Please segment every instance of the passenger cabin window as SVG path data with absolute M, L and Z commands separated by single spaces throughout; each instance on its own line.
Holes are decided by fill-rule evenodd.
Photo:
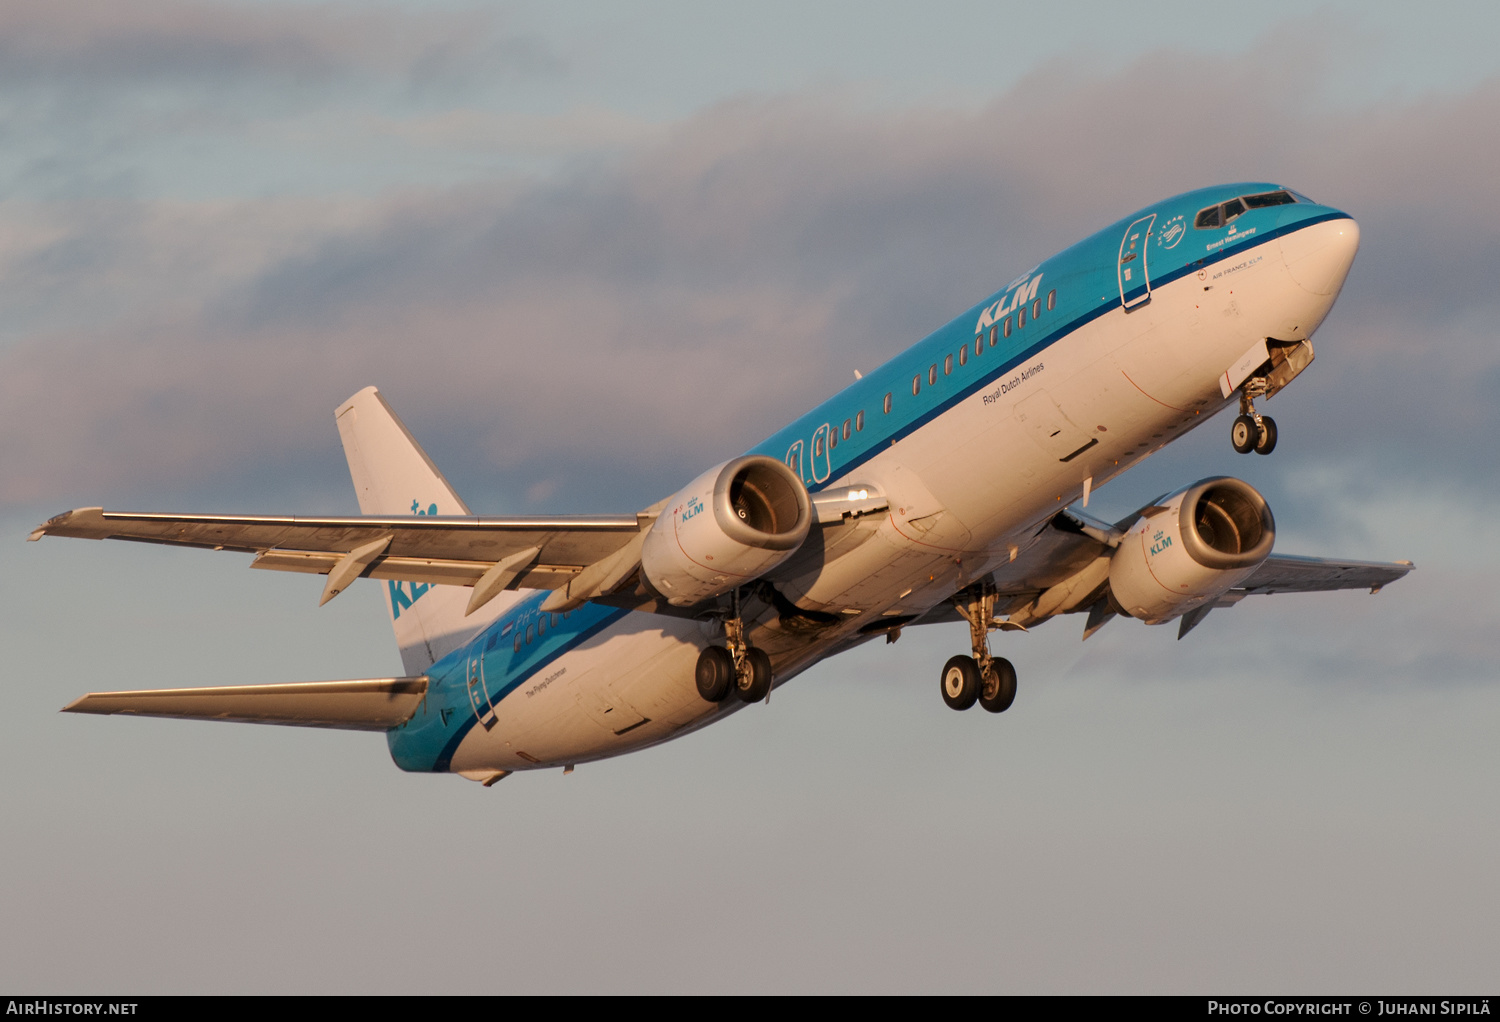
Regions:
M 966 365 L 968 360 L 968 348 L 967 345 L 959 351 L 959 362 L 960 366 Z
M 991 347 L 995 346 L 997 342 L 999 329 L 998 325 L 996 325 L 991 327 L 989 334 L 989 344 Z
M 918 395 L 920 390 L 920 383 L 921 377 L 918 375 L 913 377 L 912 386 L 912 392 L 914 396 Z
M 1026 325 L 1027 317 L 1027 311 L 1025 307 L 1022 307 L 1016 315 L 1017 327 L 1018 329 L 1022 328 Z
M 837 426 L 834 426 L 829 433 L 829 448 L 831 452 L 836 447 L 839 439 L 839 435 Z
M 529 644 L 535 639 L 536 635 L 535 624 L 532 623 L 527 626 L 525 638 L 526 643 Z
M 943 370 L 945 375 L 949 375 L 952 371 L 954 362 L 952 354 L 945 357 Z
M 883 399 L 883 413 L 888 414 L 890 413 L 892 406 L 892 394 L 888 392 Z
M 1012 332 L 1012 321 L 1011 317 L 1007 317 L 1003 323 L 1003 333 L 1004 337 L 1009 338 Z
M 850 419 L 846 419 L 843 424 L 842 433 L 843 439 L 847 440 L 851 437 L 852 429 L 852 423 Z
M 855 431 L 862 431 L 864 422 L 864 413 L 862 409 L 857 414 L 854 420 L 854 425 Z M 887 402 L 889 402 L 889 395 L 887 395 Z
M 1050 311 L 1055 310 L 1057 291 L 1054 289 L 1048 292 L 1046 303 L 1046 308 Z
M 814 456 L 817 457 L 821 456 L 823 452 L 824 441 L 821 430 L 815 440 L 814 447 Z
M 516 633 L 514 641 L 514 651 L 519 654 L 522 644 L 522 633 L 518 630 Z
M 930 367 L 928 375 L 929 385 L 935 385 L 937 381 L 937 365 L 933 363 Z
M 1032 315 L 1033 320 L 1040 317 L 1042 300 L 1038 299 L 1033 302 L 1031 315 Z
M 982 353 L 983 349 L 983 337 L 981 337 L 976 339 L 974 353 L 976 357 Z

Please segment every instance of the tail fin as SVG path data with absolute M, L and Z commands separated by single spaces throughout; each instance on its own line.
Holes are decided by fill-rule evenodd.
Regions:
M 363 515 L 467 515 L 471 512 L 376 389 L 367 386 L 336 409 L 336 420 Z M 435 661 L 464 643 L 494 615 L 464 616 L 469 594 L 464 588 L 389 581 L 383 583 L 387 605 L 407 675 L 422 675 Z

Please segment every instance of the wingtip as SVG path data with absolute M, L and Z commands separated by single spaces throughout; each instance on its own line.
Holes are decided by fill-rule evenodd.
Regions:
M 102 507 L 84 507 L 70 510 L 54 516 L 32 531 L 28 537 L 28 542 L 34 542 L 46 535 L 58 533 L 79 538 L 102 538 L 107 534 Z

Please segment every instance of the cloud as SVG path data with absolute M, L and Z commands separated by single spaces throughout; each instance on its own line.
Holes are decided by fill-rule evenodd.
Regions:
M 1487 199 L 1493 142 L 1471 129 L 1500 115 L 1500 82 L 1445 98 L 1330 115 L 1309 104 L 1294 73 L 1300 56 L 1266 48 L 1210 63 L 1162 53 L 1104 78 L 1053 65 L 981 108 L 868 109 L 822 93 L 739 100 L 705 110 L 609 159 L 536 179 L 424 188 L 318 210 L 270 199 L 212 205 L 135 203 L 87 216 L 71 205 L 35 217 L 31 243 L 1 256 L 43 285 L 26 334 L 0 356 L 0 444 L 8 503 L 87 498 L 116 504 L 139 494 L 226 487 L 234 477 L 309 479 L 337 457 L 328 412 L 344 395 L 376 382 L 481 507 L 506 511 L 543 479 L 561 506 L 624 509 L 649 502 L 714 460 L 737 453 L 1051 252 L 1154 198 L 1217 180 L 1278 179 L 1354 212 L 1366 243 L 1342 302 L 1319 337 L 1319 363 L 1275 404 L 1286 438 L 1275 472 L 1331 457 L 1411 480 L 1459 471 L 1473 453 L 1454 437 L 1492 435 L 1500 420 L 1483 387 L 1500 369 L 1483 328 L 1494 314 L 1495 291 L 1477 285 L 1500 240 L 1500 218 Z M 106 295 L 118 319 L 71 313 Z M 1121 116 L 1118 97 L 1129 97 L 1152 117 Z
M 315 80 L 346 74 L 404 75 L 418 80 L 481 61 L 496 60 L 516 72 L 532 72 L 552 67 L 557 62 L 538 42 L 502 34 L 497 16 L 481 11 L 406 14 L 388 7 L 346 4 L 233 4 L 200 0 L 144 0 L 126 5 L 97 0 L 58 4 L 40 0 L 8 0 L 0 4 L 0 84 L 67 89 L 107 84 L 223 81 L 240 77 Z
M 60 4 L 37 0 L 0 0 L 0 181 L 0 193 L 37 198 L 149 196 L 156 198 L 284 193 L 286 182 L 327 191 L 355 180 L 403 180 L 407 158 L 429 168 L 437 143 L 429 126 L 426 143 L 408 137 L 456 102 L 482 106 L 511 91 L 559 78 L 567 63 L 547 42 L 512 27 L 509 17 L 492 9 L 415 11 L 385 4 L 146 0 L 126 5 L 97 0 Z M 523 144 L 545 138 L 555 148 L 589 129 L 618 133 L 622 128 L 575 114 L 570 123 L 524 125 Z M 469 150 L 450 139 L 450 166 L 462 163 Z

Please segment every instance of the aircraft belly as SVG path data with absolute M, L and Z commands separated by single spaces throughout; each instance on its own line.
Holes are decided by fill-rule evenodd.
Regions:
M 499 702 L 494 728 L 473 727 L 452 756 L 451 771 L 522 770 L 578 763 L 614 756 L 661 741 L 716 710 L 697 696 L 692 673 L 703 638 L 698 622 L 634 613 L 538 672 Z

